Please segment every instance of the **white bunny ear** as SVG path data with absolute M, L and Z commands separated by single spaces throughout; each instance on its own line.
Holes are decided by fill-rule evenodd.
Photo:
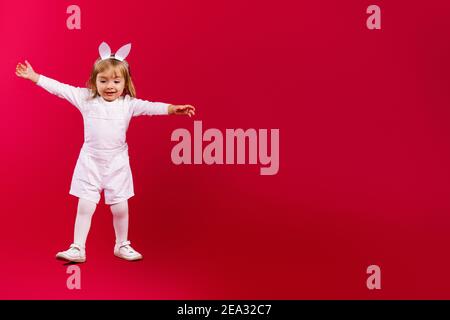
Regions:
M 107 43 L 106 42 L 102 42 L 99 47 L 99 53 L 102 60 L 107 59 L 111 57 L 111 49 Z
M 118 60 L 122 61 L 128 56 L 131 49 L 131 43 L 129 43 L 123 46 L 115 53 L 114 58 Z

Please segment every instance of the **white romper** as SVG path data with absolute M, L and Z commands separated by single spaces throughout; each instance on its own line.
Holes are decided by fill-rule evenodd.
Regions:
M 152 102 L 131 97 L 129 95 L 123 96 L 111 102 L 106 101 L 102 97 L 90 98 L 91 91 L 86 88 L 74 87 L 44 76 L 40 75 L 37 84 L 49 92 L 69 101 L 82 113 L 84 125 L 84 142 L 79 155 L 74 172 L 69 193 L 77 197 L 89 200 L 98 204 L 101 193 L 104 189 L 105 203 L 109 205 L 127 200 L 134 195 L 132 174 L 129 162 L 128 151 L 128 146 L 126 142 L 126 134 L 131 118 L 135 116 L 146 115 L 168 115 L 168 103 Z

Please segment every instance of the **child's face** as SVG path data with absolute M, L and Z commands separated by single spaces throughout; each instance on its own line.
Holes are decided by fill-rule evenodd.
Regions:
M 113 101 L 121 96 L 124 90 L 125 85 L 125 81 L 119 70 L 115 70 L 113 67 L 103 72 L 97 74 L 96 82 L 97 90 L 100 96 L 107 101 Z

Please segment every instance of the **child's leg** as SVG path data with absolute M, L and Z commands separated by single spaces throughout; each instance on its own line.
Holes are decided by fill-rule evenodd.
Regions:
M 75 225 L 74 236 L 74 243 L 79 245 L 84 248 L 88 234 L 91 224 L 91 220 L 96 208 L 96 203 L 85 199 L 79 198 Z
M 128 213 L 128 201 L 126 200 L 115 204 L 113 204 L 110 206 L 113 217 L 113 222 L 116 238 L 116 243 L 120 243 L 128 240 L 128 226 L 129 222 Z
M 126 260 L 133 261 L 143 259 L 142 255 L 130 246 L 130 241 L 128 241 L 128 224 L 129 220 L 128 215 L 128 201 L 126 200 L 112 205 L 111 206 L 111 211 L 113 215 L 113 221 L 116 237 L 116 243 L 114 249 L 114 254 L 119 257 Z

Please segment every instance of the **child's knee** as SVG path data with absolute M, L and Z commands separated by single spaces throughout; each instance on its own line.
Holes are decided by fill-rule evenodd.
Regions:
M 112 214 L 120 216 L 123 216 L 128 214 L 128 205 L 127 201 L 122 201 L 124 202 L 121 202 L 110 205 L 110 207 Z

